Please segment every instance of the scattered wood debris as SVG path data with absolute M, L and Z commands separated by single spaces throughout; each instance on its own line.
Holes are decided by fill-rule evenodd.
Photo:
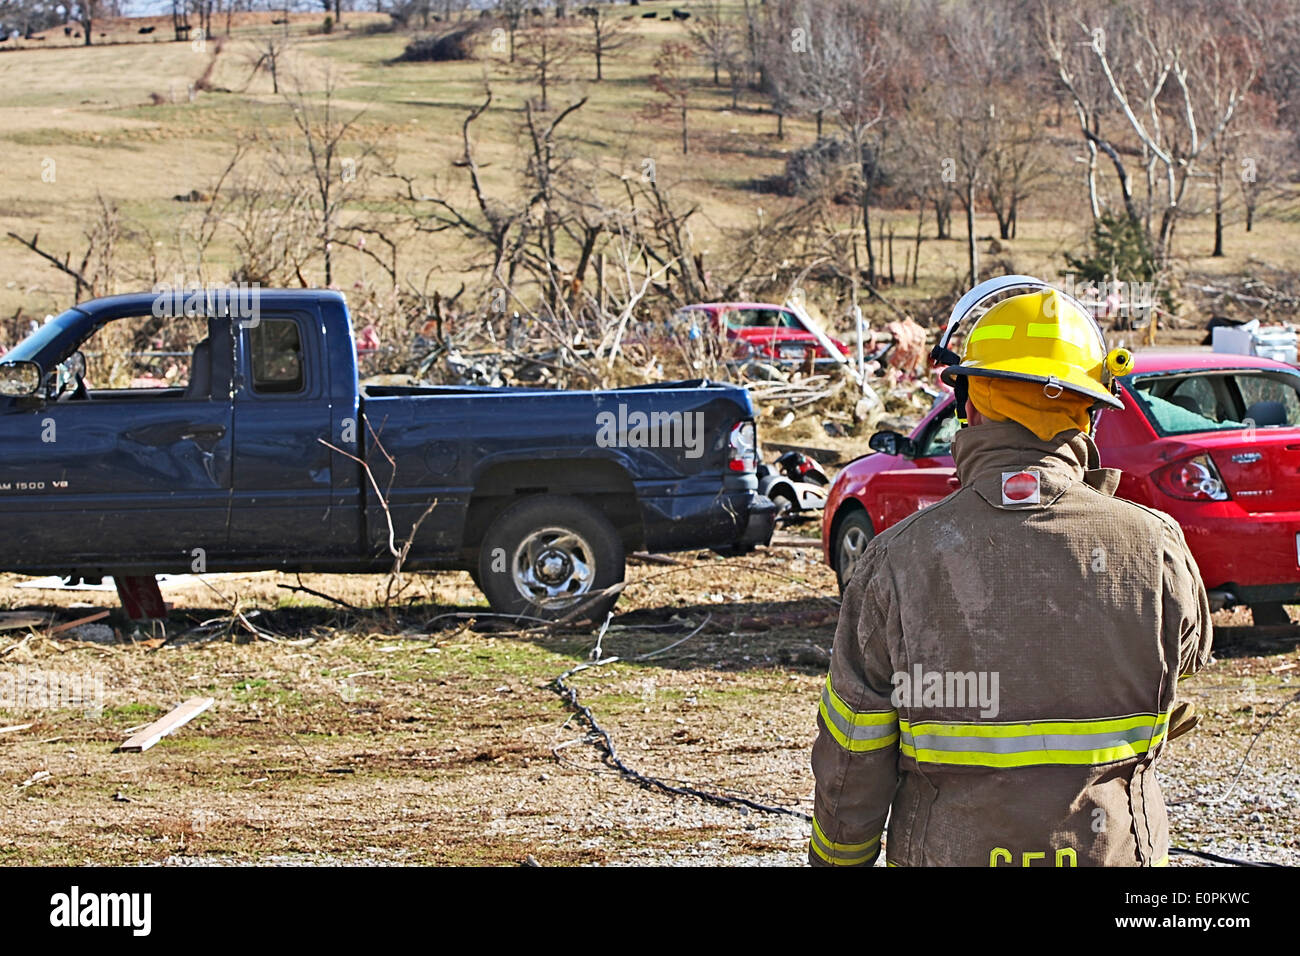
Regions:
M 163 737 L 172 733 L 214 705 L 214 698 L 190 698 L 166 715 L 129 738 L 117 749 L 123 752 L 142 752 L 152 747 Z
M 10 630 L 43 626 L 47 621 L 46 615 L 30 612 L 0 612 L 0 630 Z
M 44 780 L 49 779 L 52 775 L 48 770 L 42 770 L 35 773 L 22 783 L 14 786 L 15 790 L 27 789 L 34 784 Z
M 108 617 L 112 613 L 108 610 L 103 610 L 96 613 L 51 627 L 48 632 L 49 637 L 86 624 L 93 623 Z

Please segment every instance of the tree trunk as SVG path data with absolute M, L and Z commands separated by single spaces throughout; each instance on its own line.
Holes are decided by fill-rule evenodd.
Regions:
M 600 43 L 598 39 L 594 49 L 596 72 L 596 81 L 600 83 L 603 79 L 602 66 L 602 51 Z
M 968 256 L 970 283 L 972 287 L 978 283 L 979 272 L 977 243 L 975 234 L 974 215 L 975 189 L 973 180 L 968 180 L 965 201 L 965 206 L 968 234 Z
M 1224 257 L 1223 236 L 1223 158 L 1221 154 L 1217 159 L 1215 169 L 1214 192 L 1214 246 L 1211 257 Z
M 860 198 L 863 220 L 864 244 L 867 255 L 867 278 L 868 286 L 872 288 L 876 287 L 876 266 L 875 255 L 871 241 L 870 212 L 870 191 L 871 179 L 868 161 L 865 156 L 860 156 L 860 162 L 863 181 Z
M 1000 239 L 1007 240 L 1011 239 L 1010 232 L 1011 225 L 1009 212 L 1005 211 L 998 205 L 994 205 L 994 212 L 998 223 Z
M 681 118 L 682 148 L 683 154 L 688 154 L 688 136 L 687 113 L 687 108 L 684 103 L 681 108 Z
M 922 231 L 924 215 L 924 204 L 922 201 L 918 208 L 917 227 L 915 241 L 915 253 L 912 262 L 912 277 L 911 282 L 914 287 L 917 283 L 917 276 L 922 239 Z
M 777 132 L 778 140 L 784 140 L 784 113 L 777 111 L 778 123 L 778 127 Z
M 1245 231 L 1248 233 L 1252 231 L 1255 208 L 1253 203 L 1247 203 L 1245 209 Z

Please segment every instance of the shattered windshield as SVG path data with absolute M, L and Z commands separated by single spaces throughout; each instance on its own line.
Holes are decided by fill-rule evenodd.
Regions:
M 1125 384 L 1137 399 L 1143 413 L 1160 435 L 1170 435 L 1255 428 L 1300 426 L 1300 375 L 1280 370 L 1258 369 L 1194 371 L 1133 376 Z

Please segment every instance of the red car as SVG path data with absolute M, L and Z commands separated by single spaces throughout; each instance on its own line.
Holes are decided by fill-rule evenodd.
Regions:
M 1290 365 L 1260 357 L 1196 352 L 1138 354 L 1133 372 L 1119 380 L 1125 409 L 1103 412 L 1095 435 L 1103 465 L 1123 471 L 1118 496 L 1164 511 L 1180 523 L 1215 607 L 1250 605 L 1257 624 L 1287 622 L 1284 603 L 1300 603 L 1300 373 Z M 935 503 L 960 486 L 949 449 L 957 427 L 951 395 L 937 404 L 910 436 L 884 430 L 871 437 L 870 446 L 878 452 L 852 461 L 835 477 L 823 515 L 824 556 L 844 587 L 863 548 L 872 536 L 919 509 Z
M 817 362 L 835 361 L 796 312 L 786 307 L 770 304 L 737 302 L 733 303 L 702 303 L 685 306 L 673 315 L 674 324 L 694 323 L 700 315 L 715 334 L 725 334 L 726 338 L 747 345 L 752 353 L 770 360 L 789 362 L 803 362 L 807 352 L 812 351 Z M 832 344 L 846 357 L 850 349 L 844 343 L 831 339 Z

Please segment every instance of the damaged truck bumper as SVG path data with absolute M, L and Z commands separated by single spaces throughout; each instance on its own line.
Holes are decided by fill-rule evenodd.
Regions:
M 681 493 L 646 496 L 641 499 L 643 523 L 647 530 L 645 547 L 652 552 L 667 552 L 704 547 L 723 555 L 744 554 L 770 542 L 776 524 L 776 507 L 772 501 L 751 488 L 697 494 Z

